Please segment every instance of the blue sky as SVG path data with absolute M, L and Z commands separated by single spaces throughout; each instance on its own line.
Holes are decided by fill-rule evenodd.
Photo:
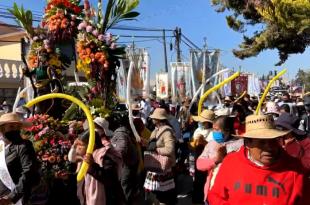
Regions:
M 298 68 L 310 69 L 310 61 L 309 59 L 310 53 L 308 48 L 304 54 L 291 55 L 288 61 L 280 67 L 275 67 L 274 64 L 278 62 L 277 52 L 268 50 L 262 53 L 258 56 L 242 60 L 235 58 L 231 52 L 233 48 L 237 48 L 242 39 L 242 35 L 231 30 L 227 27 L 224 14 L 220 14 L 214 11 L 209 0 L 141 0 L 138 10 L 141 14 L 137 21 L 127 22 L 120 23 L 123 25 L 145 27 L 174 29 L 177 26 L 182 28 L 182 32 L 201 48 L 204 43 L 203 38 L 206 37 L 209 48 L 217 48 L 221 49 L 221 63 L 227 67 L 237 69 L 240 65 L 242 70 L 261 74 L 268 73 L 269 70 L 280 70 L 287 67 L 289 71 L 287 77 L 293 78 Z M 151 56 L 151 67 L 152 77 L 157 72 L 164 68 L 164 61 L 163 46 L 160 41 L 155 40 L 144 42 L 136 42 L 137 47 L 147 47 Z M 6 0 L 0 2 L 1 5 L 12 5 L 14 1 L 19 4 L 23 4 L 25 8 L 31 9 L 37 11 L 42 11 L 46 1 L 44 0 Z M 112 30 L 113 34 L 140 35 L 162 35 L 158 32 L 144 32 L 120 31 Z M 175 61 L 177 53 L 169 51 L 169 45 L 167 45 L 168 51 L 168 61 Z M 183 55 L 187 61 L 189 56 L 188 48 L 184 43 L 181 47 Z M 131 38 L 123 38 L 119 41 L 131 41 Z M 175 39 L 167 38 L 167 43 L 174 42 Z M 137 41 L 145 40 L 147 39 L 133 39 Z M 97 0 L 89 0 L 94 3 Z M 168 37 L 173 34 L 167 33 Z M 104 4 L 107 1 L 103 0 Z

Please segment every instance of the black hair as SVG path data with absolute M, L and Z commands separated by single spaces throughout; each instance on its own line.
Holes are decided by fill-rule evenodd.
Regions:
M 233 118 L 232 118 L 225 116 L 220 116 L 216 118 L 214 122 L 219 122 L 220 128 L 223 131 L 227 133 L 229 133 L 229 135 L 233 134 L 234 133 L 233 122 Z
M 283 104 L 280 106 L 280 110 L 284 110 L 286 113 L 290 113 L 290 106 L 287 104 Z
M 133 117 L 134 116 L 138 116 L 140 113 L 140 111 L 138 110 L 132 110 Z
M 81 133 L 78 137 L 78 139 L 82 141 L 83 143 L 88 144 L 89 140 L 89 130 L 84 131 L 82 134 Z M 94 149 L 97 149 L 102 147 L 104 145 L 102 145 L 100 137 L 96 131 L 95 134 L 95 145 Z

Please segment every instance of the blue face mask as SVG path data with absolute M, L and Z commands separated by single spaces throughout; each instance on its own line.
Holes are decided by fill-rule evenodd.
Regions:
M 219 132 L 213 131 L 213 139 L 218 143 L 223 143 L 224 141 L 224 136 L 222 132 Z

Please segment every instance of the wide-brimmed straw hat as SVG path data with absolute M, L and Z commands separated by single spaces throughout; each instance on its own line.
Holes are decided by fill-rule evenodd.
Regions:
M 215 115 L 213 111 L 209 110 L 204 110 L 200 113 L 201 114 L 197 116 L 193 116 L 193 120 L 197 122 L 208 122 L 213 123 L 215 118 Z
M 14 123 L 19 124 L 23 127 L 28 127 L 32 125 L 30 122 L 24 121 L 20 118 L 18 114 L 14 113 L 7 113 L 2 115 L 1 114 L 0 121 L 0 126 L 5 125 L 3 124 L 7 124 Z
M 272 139 L 280 137 L 285 135 L 289 133 L 290 131 L 291 130 L 285 131 L 277 130 L 275 127 L 274 121 L 272 116 L 268 115 L 251 115 L 247 117 L 246 118 L 246 132 L 242 135 L 240 137 L 250 138 L 259 139 Z
M 165 120 L 168 119 L 168 115 L 165 109 L 163 108 L 156 108 L 153 113 L 154 114 L 150 115 L 150 118 L 155 119 L 161 120 Z

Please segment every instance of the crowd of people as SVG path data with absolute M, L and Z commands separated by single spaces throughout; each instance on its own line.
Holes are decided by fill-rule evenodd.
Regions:
M 197 113 L 197 103 L 191 103 L 191 99 L 185 98 L 179 106 L 169 101 L 149 99 L 137 99 L 131 107 L 135 129 L 142 140 L 137 140 L 129 122 L 128 108 L 120 103 L 107 118 L 96 117 L 94 121 L 96 134 L 95 146 L 93 154 L 86 154 L 89 137 L 89 130 L 86 122 L 83 133 L 74 141 L 67 159 L 76 166 L 76 174 L 80 168 L 82 162 L 86 161 L 90 166 L 84 179 L 76 184 L 73 194 L 77 200 L 69 204 L 93 205 L 184 204 L 232 205 L 243 204 L 260 205 L 264 204 L 295 205 L 305 205 L 310 204 L 310 163 L 310 96 L 293 99 L 288 93 L 281 96 L 268 96 L 259 114 L 254 114 L 258 104 L 258 98 L 247 95 L 237 98 L 225 96 L 222 103 L 214 105 L 206 105 L 201 113 Z M 28 124 L 23 120 L 24 114 L 7 113 L 0 116 L 0 130 L 2 134 L 0 144 L 0 205 L 17 204 L 40 204 L 33 202 L 33 188 L 40 183 L 39 168 L 31 142 L 21 138 L 20 129 Z

